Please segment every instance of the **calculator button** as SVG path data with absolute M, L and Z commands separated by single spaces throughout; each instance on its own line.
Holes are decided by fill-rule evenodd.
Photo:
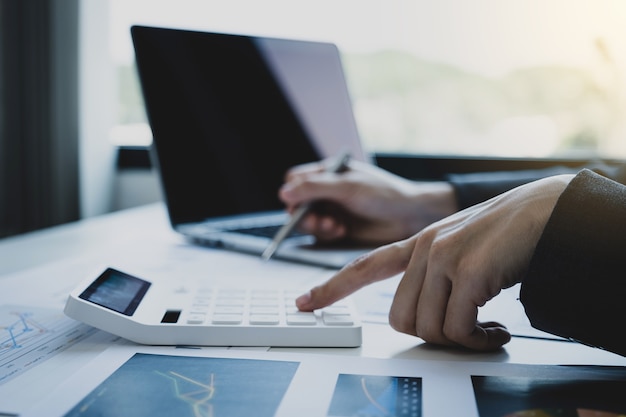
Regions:
M 220 298 L 218 299 L 217 299 L 215 304 L 218 306 L 239 306 L 243 307 L 245 304 L 245 299 L 243 298 Z
M 189 313 L 190 315 L 199 314 L 204 315 L 208 313 L 208 308 L 203 306 L 192 306 Z
M 221 298 L 244 298 L 246 295 L 247 290 L 229 289 L 222 289 L 221 291 L 220 289 L 218 296 Z
M 210 305 L 210 299 L 206 298 L 197 298 L 193 300 L 193 306 L 206 306 Z
M 264 298 L 271 297 L 275 298 L 279 295 L 279 291 L 273 290 L 252 290 L 251 293 L 252 298 Z
M 255 298 L 251 299 L 250 304 L 254 306 L 275 306 L 279 304 L 278 299 L 274 298 Z
M 254 315 L 250 315 L 249 322 L 254 325 L 276 325 L 280 323 L 279 317 L 276 313 L 276 315 L 272 315 L 252 314 Z
M 291 305 L 289 306 L 285 306 L 285 310 L 287 314 L 297 314 L 301 313 L 301 309 L 300 311 L 295 305 Z M 311 313 L 306 313 L 309 314 Z
M 317 319 L 313 313 L 300 312 L 302 313 L 287 314 L 287 325 L 314 325 L 317 323 Z
M 215 324 L 241 324 L 243 319 L 243 316 L 239 314 L 214 314 L 212 318 L 212 323 Z
M 280 310 L 276 307 L 265 307 L 251 306 L 250 309 L 250 314 L 253 315 L 278 315 Z
M 239 315 L 243 314 L 243 306 L 219 306 L 214 309 L 214 314 L 219 315 L 230 314 L 234 314 Z
M 322 316 L 324 323 L 329 326 L 350 326 L 354 324 L 351 316 L 343 314 L 342 315 L 332 314 L 327 313 L 323 312 Z
M 187 318 L 187 323 L 190 324 L 202 324 L 205 320 L 205 315 L 203 314 L 190 314 Z
M 325 307 L 323 310 L 324 313 L 342 315 L 340 314 L 349 315 L 350 313 L 349 308 L 345 305 L 330 305 L 332 306 Z

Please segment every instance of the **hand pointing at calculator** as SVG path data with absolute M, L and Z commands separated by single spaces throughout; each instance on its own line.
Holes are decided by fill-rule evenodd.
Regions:
M 559 196 L 572 176 L 556 176 L 525 185 L 488 201 L 440 219 L 454 210 L 452 191 L 435 182 L 430 193 L 419 193 L 420 184 L 409 182 L 367 166 L 360 167 L 353 162 L 350 171 L 337 178 L 330 178 L 314 166 L 297 167 L 287 174 L 288 180 L 280 194 L 284 201 L 295 201 L 308 193 L 309 198 L 322 198 L 341 203 L 347 212 L 358 215 L 358 219 L 332 218 L 312 215 L 302 221 L 301 226 L 309 231 L 317 231 L 319 236 L 327 239 L 347 237 L 393 241 L 350 263 L 324 284 L 299 297 L 296 305 L 305 311 L 317 309 L 334 302 L 368 284 L 403 273 L 390 313 L 390 323 L 396 330 L 417 336 L 427 341 L 447 345 L 460 345 L 480 350 L 496 349 L 511 340 L 509 332 L 500 323 L 477 323 L 477 310 L 501 290 L 521 281 L 542 231 Z M 433 204 L 426 205 L 419 195 L 426 195 Z M 425 216 L 415 215 L 427 213 L 434 222 L 429 226 Z M 369 181 L 357 182 L 368 174 Z M 423 202 L 416 210 L 415 201 Z M 324 185 L 333 180 L 334 187 Z

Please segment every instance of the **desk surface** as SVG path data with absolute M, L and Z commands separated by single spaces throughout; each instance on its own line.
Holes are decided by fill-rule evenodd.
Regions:
M 74 285 L 101 266 L 116 266 L 149 276 L 153 274 L 191 274 L 208 275 L 206 270 L 198 271 L 199 265 L 212 264 L 221 271 L 256 270 L 258 275 L 270 274 L 282 284 L 288 283 L 306 287 L 327 278 L 333 271 L 313 267 L 279 262 L 258 263 L 255 257 L 190 245 L 170 229 L 164 207 L 160 204 L 155 204 L 0 240 L 0 306 L 19 304 L 62 310 L 67 292 Z M 626 365 L 626 358 L 572 342 L 516 337 L 501 350 L 489 353 L 479 353 L 424 344 L 420 339 L 397 333 L 384 323 L 366 322 L 363 328 L 363 345 L 359 348 L 299 348 L 295 349 L 273 348 L 269 351 L 380 358 L 458 361 L 499 362 L 526 364 L 561 364 Z M 60 381 L 81 369 L 111 344 L 111 337 L 95 336 L 88 342 L 81 342 L 4 383 L 0 383 L 0 416 L 4 412 L 19 413 L 57 385 Z M 371 289 L 364 289 L 355 295 L 357 304 L 367 302 Z

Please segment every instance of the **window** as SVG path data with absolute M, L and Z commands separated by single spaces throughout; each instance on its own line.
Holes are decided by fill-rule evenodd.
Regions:
M 469 2 L 453 0 L 319 0 L 306 2 L 285 0 L 182 0 L 175 2 L 163 0 L 114 0 L 110 2 L 112 52 L 118 75 L 119 109 L 114 136 L 117 144 L 149 144 L 150 138 L 135 73 L 129 28 L 133 23 L 214 31 L 333 41 L 342 52 L 358 126 L 366 147 L 371 151 L 448 155 L 523 157 L 626 157 L 626 39 L 623 28 L 626 17 L 626 3 L 622 0 L 476 0 Z

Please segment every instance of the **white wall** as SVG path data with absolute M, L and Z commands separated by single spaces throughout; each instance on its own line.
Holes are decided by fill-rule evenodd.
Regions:
M 109 134 L 114 122 L 115 98 L 114 69 L 109 56 L 109 18 L 109 6 L 106 0 L 80 1 L 79 54 L 79 114 L 79 154 L 80 198 L 81 217 L 89 217 L 111 211 L 115 163 L 115 148 L 109 138 Z

